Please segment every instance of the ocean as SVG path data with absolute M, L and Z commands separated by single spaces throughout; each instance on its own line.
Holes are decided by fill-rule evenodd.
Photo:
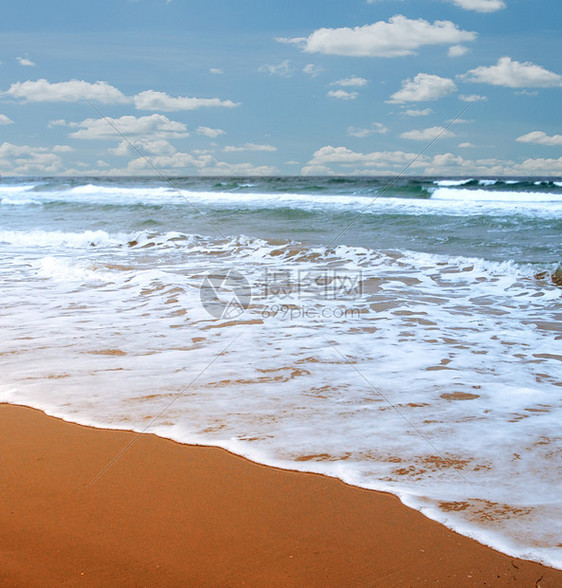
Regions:
M 149 432 L 184 443 L 219 446 L 264 464 L 336 477 L 356 486 L 395 493 L 406 504 L 457 531 L 511 555 L 562 568 L 562 301 L 562 178 L 329 178 L 307 177 L 235 178 L 4 178 L 0 178 L 1 364 L 0 401 L 34 407 L 67 420 L 91 426 Z

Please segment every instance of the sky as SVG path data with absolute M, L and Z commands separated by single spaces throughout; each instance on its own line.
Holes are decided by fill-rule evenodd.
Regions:
M 0 25 L 0 176 L 85 175 L 153 175 L 157 172 L 169 176 L 288 175 L 439 175 L 454 176 L 543 175 L 562 176 L 562 2 L 556 0 L 201 0 L 19 0 L 2 6 Z

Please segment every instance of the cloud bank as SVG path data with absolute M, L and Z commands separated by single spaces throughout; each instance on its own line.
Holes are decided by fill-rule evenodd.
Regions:
M 166 93 L 152 90 L 146 90 L 132 97 L 128 97 L 119 90 L 104 81 L 99 81 L 92 83 L 81 80 L 74 80 L 52 83 L 43 78 L 36 81 L 17 82 L 11 85 L 7 91 L 0 93 L 0 95 L 21 100 L 25 103 L 38 102 L 97 102 L 105 104 L 126 104 L 132 102 L 137 110 L 146 110 L 170 112 L 175 111 L 188 111 L 211 107 L 235 108 L 241 104 L 230 100 L 222 100 L 218 98 L 202 98 L 181 96 L 177 97 L 170 96 Z

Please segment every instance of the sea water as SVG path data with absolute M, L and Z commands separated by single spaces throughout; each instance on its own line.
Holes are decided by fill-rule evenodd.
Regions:
M 561 289 L 562 181 L 550 178 L 277 178 L 6 178 L 0 179 L 1 365 L 0 401 L 31 406 L 65 419 L 87 425 L 151 432 L 180 442 L 220 446 L 261 463 L 329 475 L 361 487 L 393 492 L 406 504 L 456 530 L 507 553 L 562 568 L 561 428 L 562 406 L 562 320 Z

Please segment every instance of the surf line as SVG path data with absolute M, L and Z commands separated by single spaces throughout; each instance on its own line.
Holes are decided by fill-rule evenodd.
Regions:
M 178 399 L 182 397 L 201 376 L 220 358 L 225 355 L 228 350 L 246 331 L 248 327 L 246 327 L 224 347 L 222 351 L 214 356 L 210 362 L 177 394 L 171 400 L 159 413 L 152 418 L 150 422 L 127 443 L 90 481 L 86 484 L 86 488 L 90 487 L 98 481 L 148 430 L 158 420 L 165 414 Z

